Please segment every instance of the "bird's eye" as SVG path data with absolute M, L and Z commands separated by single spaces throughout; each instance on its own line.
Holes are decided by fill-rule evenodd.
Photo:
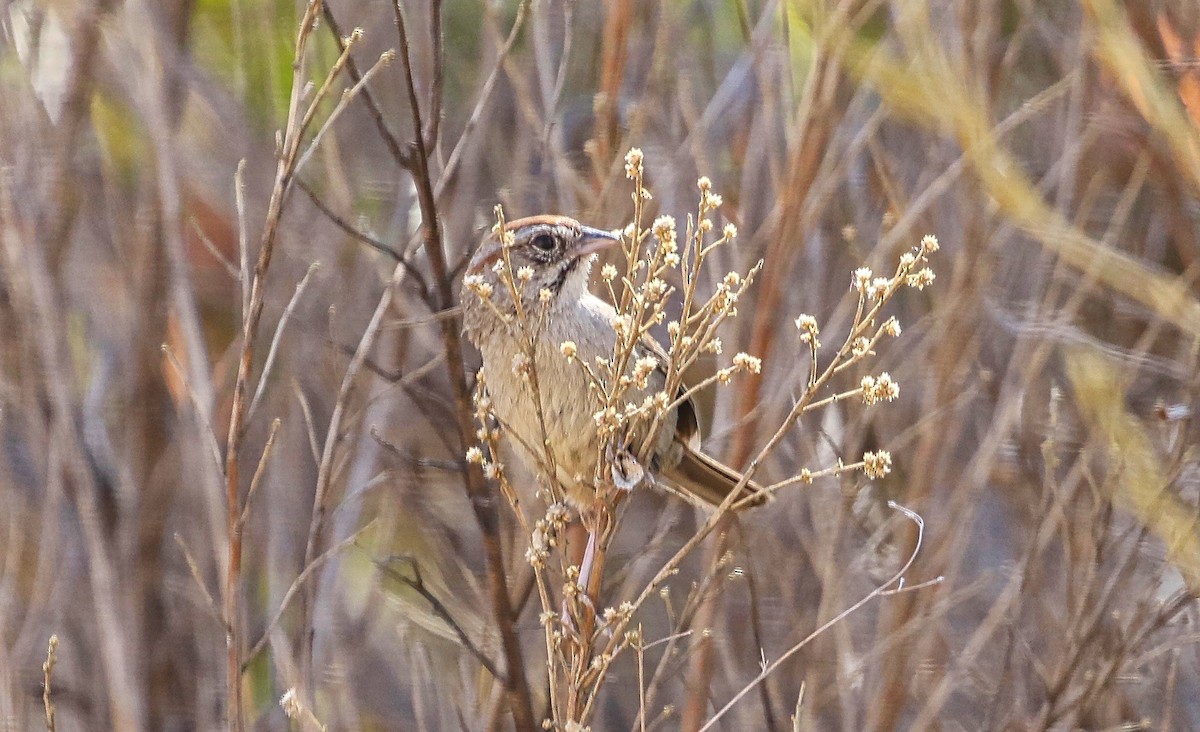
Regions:
M 547 253 L 554 251 L 556 244 L 554 237 L 549 234 L 541 234 L 532 239 L 531 244 L 534 248 L 542 252 Z

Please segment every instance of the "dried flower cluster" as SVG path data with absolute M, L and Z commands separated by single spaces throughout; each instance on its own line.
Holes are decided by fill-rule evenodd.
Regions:
M 725 224 L 716 239 L 711 236 L 722 200 L 706 176 L 698 179 L 699 204 L 681 236 L 675 217 L 660 214 L 647 229 L 643 227 L 643 205 L 653 197 L 644 186 L 644 156 L 636 147 L 625 156 L 625 173 L 633 183 L 634 221 L 623 230 L 623 267 L 610 263 L 601 267 L 600 276 L 618 313 L 612 324 L 619 338 L 610 357 L 588 364 L 573 361 L 587 371 L 597 402 L 593 412 L 600 435 L 624 442 L 640 463 L 645 460 L 664 416 L 695 392 L 716 383 L 728 384 L 738 372 L 760 372 L 761 360 L 741 352 L 710 378 L 687 389 L 682 375 L 703 353 L 722 354 L 723 345 L 717 333 L 723 322 L 737 315 L 737 304 L 762 266 L 760 261 L 744 274 L 729 271 L 706 299 L 698 294 L 699 273 L 713 250 L 732 244 L 738 234 L 734 224 Z M 682 292 L 680 315 L 666 324 L 667 341 L 665 364 L 658 356 L 646 354 L 640 345 L 655 327 L 664 324 L 668 305 L 677 292 Z M 649 375 L 661 366 L 667 371 L 666 383 L 658 393 L 630 399 L 629 388 L 647 389 Z M 611 485 L 602 453 L 597 455 L 596 485 Z M 574 361 L 575 345 L 569 341 L 560 344 L 563 355 Z M 639 444 L 629 444 L 631 435 L 641 439 Z

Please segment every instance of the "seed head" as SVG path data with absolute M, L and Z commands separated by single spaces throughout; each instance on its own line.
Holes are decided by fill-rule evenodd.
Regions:
M 761 369 L 762 363 L 760 358 L 751 355 L 744 352 L 740 352 L 734 356 L 733 363 L 736 368 L 742 370 L 757 374 L 761 373 Z
M 916 273 L 908 276 L 906 283 L 911 287 L 921 290 L 932 284 L 935 278 L 934 272 L 929 268 L 924 268 Z
M 852 278 L 852 288 L 861 293 L 866 293 L 870 285 L 873 273 L 870 268 L 863 267 L 854 271 Z
M 800 330 L 814 335 L 819 333 L 818 321 L 813 316 L 806 314 L 802 314 L 796 318 L 795 323 L 796 327 Z
M 863 469 L 868 478 L 875 479 L 881 479 L 891 472 L 891 456 L 889 452 L 881 450 L 876 452 L 866 452 L 863 457 L 864 467 Z
M 634 179 L 641 176 L 643 168 L 643 154 L 641 149 L 637 148 L 631 148 L 625 157 L 625 172 L 628 179 Z
M 486 300 L 491 298 L 494 292 L 493 287 L 490 283 L 486 282 L 482 276 L 478 275 L 469 275 L 463 279 L 466 288 L 480 298 Z

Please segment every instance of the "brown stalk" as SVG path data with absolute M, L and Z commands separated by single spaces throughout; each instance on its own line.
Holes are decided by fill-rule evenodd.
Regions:
M 327 561 L 355 543 L 361 536 L 377 524 L 374 520 L 306 563 L 304 567 L 286 591 L 276 612 L 268 623 L 260 637 L 246 653 L 242 662 L 244 671 L 258 654 L 265 648 L 270 639 L 270 635 L 297 594 L 306 587 L 307 580 Z
M 78 183 L 69 175 L 73 157 L 79 148 L 76 142 L 81 124 L 88 112 L 95 72 L 101 66 L 97 61 L 99 42 L 105 19 L 117 4 L 117 0 L 96 0 L 81 11 L 75 21 L 76 30 L 71 41 L 71 65 L 65 76 L 61 120 L 50 137 L 54 144 L 49 156 L 49 165 L 44 174 L 46 206 L 39 213 L 36 227 L 40 237 L 49 247 L 51 264 L 57 260 L 58 248 L 66 241 L 75 213 L 73 189 Z
M 375 563 L 378 569 L 390 577 L 407 586 L 428 602 L 435 614 L 449 626 L 462 643 L 488 672 L 498 679 L 503 680 L 505 675 L 485 652 L 471 638 L 462 626 L 454 617 L 450 610 L 424 582 L 420 567 L 415 558 L 408 556 L 396 556 Z M 412 571 L 413 577 L 407 576 L 391 566 L 392 561 L 401 561 L 407 563 Z
M 318 474 L 306 544 L 303 566 L 308 568 L 315 560 L 321 543 L 329 501 L 328 497 L 333 481 L 337 450 L 346 436 L 342 426 L 347 412 L 347 403 L 353 386 L 378 335 L 384 316 L 391 307 L 393 295 L 401 285 L 405 274 L 404 266 L 396 264 L 391 280 L 387 283 L 367 326 L 342 377 L 318 463 Z M 304 637 L 301 646 L 301 673 L 307 687 L 311 689 L 312 675 L 314 628 L 309 628 L 315 603 L 316 585 L 308 585 L 304 593 L 301 614 Z
M 803 142 L 790 157 L 786 183 L 780 187 L 781 195 L 779 224 L 763 258 L 772 264 L 763 274 L 753 318 L 747 351 L 765 360 L 769 354 L 777 325 L 775 314 L 779 311 L 787 284 L 794 270 L 792 262 L 799 251 L 798 242 L 802 241 L 805 223 L 804 204 L 820 170 L 820 162 L 840 114 L 829 97 L 829 91 L 836 88 L 840 73 L 836 62 L 822 54 L 817 60 L 800 109 L 800 133 L 795 137 Z M 758 406 L 762 396 L 763 374 L 747 373 L 736 398 L 734 423 L 741 425 L 734 433 L 728 457 L 730 465 L 741 466 L 749 459 L 758 430 Z M 713 644 L 705 644 L 694 658 L 688 673 L 692 690 L 683 705 L 679 729 L 689 732 L 699 729 L 707 715 L 708 694 L 713 672 Z M 726 552 L 729 531 L 717 530 L 717 537 L 706 550 L 705 562 L 710 562 Z M 697 627 L 711 627 L 715 619 L 715 605 L 710 600 L 701 607 L 696 619 Z
M 463 461 L 460 468 L 470 503 L 482 536 L 487 567 L 489 595 L 493 613 L 499 629 L 506 668 L 504 682 L 517 730 L 532 730 L 536 728 L 521 650 L 515 627 L 516 619 L 508 591 L 497 506 L 478 464 Z M 399 40 L 399 54 L 403 66 L 405 87 L 411 109 L 414 134 L 412 164 L 409 168 L 417 187 L 419 206 L 422 214 L 424 247 L 431 267 L 439 312 L 454 306 L 454 293 L 446 262 L 436 201 L 423 132 L 422 117 L 412 67 L 406 26 L 401 8 L 397 0 L 393 4 Z M 461 455 L 474 443 L 473 410 L 470 390 L 466 382 L 458 318 L 448 318 L 440 322 L 442 341 L 454 396 L 456 425 L 459 435 Z
M 613 147 L 618 138 L 617 119 L 621 84 L 628 55 L 627 45 L 634 4 L 629 0 L 610 0 L 606 3 L 607 9 L 603 32 L 603 44 L 599 87 L 594 101 L 595 123 L 594 139 L 596 146 L 593 160 L 599 171 L 612 157 Z
M 300 142 L 304 132 L 300 115 L 301 76 L 304 53 L 321 0 L 309 0 L 298 30 L 293 65 L 293 80 L 283 148 L 280 152 L 274 184 L 250 288 L 249 308 L 243 315 L 241 350 L 233 395 L 226 450 L 225 468 L 227 524 L 229 552 L 223 601 L 223 612 L 227 628 L 226 689 L 227 699 L 227 727 L 234 732 L 243 731 L 241 674 L 240 583 L 242 556 L 242 539 L 239 461 L 247 406 L 246 398 L 254 354 L 254 345 L 264 306 L 264 280 L 271 261 L 285 198 L 290 186 Z
M 71 392 L 76 365 L 64 336 L 68 329 L 61 322 L 64 313 L 46 261 L 47 247 L 21 240 L 7 171 L 0 171 L 0 220 L 6 222 L 0 237 L 6 267 L 8 287 L 16 310 L 31 322 L 29 333 L 34 342 L 30 346 L 43 376 L 43 399 L 47 407 L 46 428 L 53 447 L 48 479 L 61 485 L 74 504 L 86 549 L 89 588 L 95 603 L 95 618 L 100 635 L 99 654 L 109 698 L 109 723 L 113 730 L 141 730 L 144 703 L 136 689 L 129 654 L 130 645 L 119 605 L 118 569 L 103 521 L 101 501 L 102 488 L 85 452 L 75 417 L 76 411 Z
M 59 641 L 57 635 L 51 635 L 48 642 L 47 658 L 43 665 L 43 691 L 42 695 L 47 732 L 56 732 L 56 712 L 51 697 L 51 687 L 53 672 L 57 659 L 57 649 Z

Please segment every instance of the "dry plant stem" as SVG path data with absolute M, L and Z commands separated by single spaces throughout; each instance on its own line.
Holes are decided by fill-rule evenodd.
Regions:
M 239 278 L 242 300 L 242 313 L 250 312 L 250 282 L 249 275 L 250 271 L 244 179 L 245 175 L 246 159 L 239 160 L 236 168 L 234 180 L 235 184 L 235 202 L 237 213 L 240 273 Z
M 549 707 L 552 717 L 557 715 L 560 708 L 560 695 L 557 663 L 560 659 L 555 656 L 554 628 L 550 620 L 553 616 L 551 595 L 545 568 L 534 564 L 532 568 L 532 576 L 543 612 L 540 621 L 543 631 L 543 637 L 547 663 Z M 524 536 L 533 536 L 529 522 L 521 507 L 518 494 L 508 480 L 507 474 L 501 469 L 498 476 L 498 481 L 502 493 L 508 502 L 522 529 Z M 487 428 L 484 432 L 483 440 L 492 456 L 500 455 L 500 435 L 498 431 Z M 489 414 L 481 407 L 476 416 L 481 426 L 489 424 Z M 484 385 L 481 379 L 477 384 L 477 395 L 476 404 L 482 404 L 481 400 L 484 394 Z
M 352 387 L 374 343 L 385 314 L 391 306 L 393 295 L 404 279 L 405 269 L 400 265 L 395 265 L 391 279 L 385 286 L 376 308 L 344 373 L 334 405 L 320 458 L 303 566 L 307 567 L 316 557 L 322 537 L 328 505 L 328 495 L 332 483 L 337 450 L 345 436 L 342 425 Z M 310 689 L 312 667 L 312 650 L 315 628 L 309 628 L 315 603 L 316 585 L 306 587 L 301 610 L 301 627 L 304 633 L 301 657 L 302 677 Z
M 380 69 L 388 65 L 394 56 L 393 51 L 387 51 L 381 55 L 379 59 L 357 83 L 348 90 L 344 91 L 328 118 L 324 121 L 295 165 L 296 172 L 302 169 L 315 152 L 327 132 L 354 99 L 362 90 L 371 77 Z M 340 65 L 335 65 L 334 69 L 330 71 L 326 79 L 326 83 L 317 95 L 319 99 L 327 93 L 334 76 L 340 71 Z M 303 128 L 307 128 L 311 118 L 304 120 Z M 348 53 L 352 44 L 348 43 L 344 53 Z M 310 107 L 310 116 L 315 113 L 315 107 Z M 357 38 L 357 30 L 356 35 L 352 35 L 351 39 Z M 344 55 L 338 62 L 344 61 Z
M 180 533 L 175 533 L 173 538 L 183 554 L 190 573 L 197 587 L 205 601 L 206 606 L 217 624 L 224 630 L 225 626 L 221 608 L 211 594 L 207 586 L 202 573 L 193 555 Z
M 664 651 L 644 692 L 649 704 L 657 697 L 658 689 L 663 680 L 675 674 L 668 674 L 669 662 L 676 657 L 676 647 L 679 641 L 692 635 L 692 630 L 673 633 L 667 637 L 646 645 L 644 651 L 664 643 L 668 646 Z M 676 622 L 670 609 L 669 596 L 664 598 L 667 605 L 667 612 L 671 628 L 680 628 L 680 623 Z M 644 709 L 637 719 L 639 726 L 644 724 Z M 691 657 L 685 654 L 680 660 L 685 662 Z
M 516 627 L 515 613 L 509 597 L 500 531 L 499 513 L 480 467 L 476 463 L 463 462 L 463 480 L 483 541 L 492 611 L 499 630 L 505 661 L 505 684 L 515 724 L 519 731 L 535 730 L 536 724 Z M 393 4 L 399 40 L 399 52 L 414 128 L 412 176 L 416 185 L 423 224 L 424 247 L 429 261 L 438 300 L 437 310 L 447 310 L 454 305 L 454 293 L 445 259 L 437 207 L 424 139 L 420 107 L 416 91 L 403 12 L 397 0 Z M 446 319 L 439 324 L 455 403 L 455 414 L 459 437 L 460 455 L 474 443 L 473 411 L 464 369 L 458 319 Z
M 645 732 L 646 728 L 645 718 L 646 700 L 646 692 L 644 668 L 644 656 L 645 646 L 643 638 L 643 631 L 640 623 L 637 632 L 638 641 L 635 646 L 637 654 L 637 667 L 639 698 L 639 706 L 638 721 L 641 732 Z
M 387 256 L 396 262 L 404 264 L 408 272 L 408 276 L 416 283 L 422 300 L 429 301 L 428 288 L 420 271 L 409 263 L 402 253 L 360 230 L 353 226 L 327 206 L 320 198 L 315 191 L 302 180 L 297 179 L 294 184 L 308 196 L 313 205 L 337 227 L 345 233 L 373 249 Z
M 610 10 L 606 15 L 603 36 L 600 85 L 596 98 L 594 111 L 596 122 L 593 137 L 595 144 L 593 163 L 599 173 L 602 167 L 612 156 L 612 150 L 618 138 L 617 121 L 618 100 L 628 53 L 627 40 L 632 22 L 634 4 L 629 0 L 616 0 L 608 5 Z
M 592 665 L 596 636 L 596 615 L 601 605 L 601 596 L 607 553 L 616 529 L 615 510 L 625 494 L 621 492 L 612 492 L 613 502 L 612 507 L 599 500 L 596 508 L 595 525 L 588 530 L 587 551 L 580 569 L 579 586 L 583 590 L 585 599 L 582 616 L 576 613 L 578 636 L 571 645 L 572 681 L 568 688 L 568 694 L 566 714 L 568 720 L 581 721 L 588 718 L 595 695 L 580 693 L 589 687 L 588 678 L 595 670 Z
M 371 117 L 380 135 L 393 158 L 399 167 L 404 168 L 410 167 L 411 161 L 408 155 L 403 151 L 399 142 L 389 129 L 378 104 L 369 90 L 364 89 L 362 96 Z M 346 42 L 339 25 L 331 9 L 327 4 L 323 4 L 321 8 L 323 16 L 340 54 L 345 49 Z M 357 83 L 362 79 L 362 75 L 351 55 L 346 62 L 346 70 L 352 80 Z
M 470 637 L 455 619 L 449 609 L 425 584 L 418 563 L 411 557 L 404 556 L 392 558 L 407 562 L 412 568 L 414 577 L 407 577 L 391 567 L 387 561 L 377 561 L 376 566 L 389 576 L 412 589 L 428 602 L 434 611 L 454 632 L 461 642 L 490 674 L 497 679 L 503 680 L 505 675 L 478 645 Z
M 314 262 L 308 268 L 296 287 L 292 296 L 279 320 L 275 330 L 255 393 L 249 405 L 245 419 L 250 421 L 263 396 L 275 361 L 285 328 L 312 276 L 321 267 L 319 263 Z
M 801 239 L 806 220 L 804 206 L 818 175 L 821 156 L 842 112 L 836 108 L 829 92 L 836 87 L 840 71 L 834 56 L 826 52 L 825 38 L 815 40 L 816 55 L 796 115 L 796 139 L 804 141 L 790 153 L 786 183 L 780 187 L 781 197 L 775 206 L 779 213 L 779 225 L 763 258 L 773 263 L 761 286 L 747 350 L 761 357 L 768 356 L 775 324 L 773 319 L 782 299 L 786 274 L 793 271 L 792 261 L 798 250 L 793 244 Z M 753 436 L 757 431 L 756 407 L 760 401 L 763 379 L 762 374 L 750 374 L 737 395 L 734 422 L 743 426 L 735 432 L 728 457 L 732 465 L 740 467 L 751 453 Z M 712 646 L 706 646 L 700 651 L 689 674 L 695 686 L 684 706 L 680 729 L 690 732 L 696 730 L 706 713 L 706 698 L 712 675 Z M 828 22 L 835 27 L 840 24 L 854 2 L 839 2 Z M 714 610 L 710 602 L 701 612 L 699 620 L 702 625 L 711 625 Z M 707 560 L 720 556 L 725 551 L 724 540 L 712 543 Z
M 196 413 L 196 418 L 200 425 L 204 440 L 213 458 L 215 465 L 220 469 L 222 465 L 222 457 L 215 430 L 208 416 L 207 407 L 192 387 L 183 366 L 179 361 L 174 352 L 168 345 L 162 344 L 161 350 L 176 375 L 180 379 Z
M 857 602 L 836 615 L 786 651 L 777 659 L 764 667 L 760 674 L 751 681 L 700 727 L 700 732 L 710 729 L 739 701 L 811 641 L 873 600 L 881 597 L 922 588 L 941 582 L 941 578 L 910 586 L 905 586 L 904 577 L 915 561 L 920 551 L 924 529 L 923 519 L 916 513 L 889 500 L 888 506 L 902 513 L 916 525 L 917 539 L 914 547 L 905 563 L 888 581 L 877 587 Z
M 131 663 L 124 650 L 128 644 L 117 601 L 121 594 L 117 589 L 116 564 L 102 525 L 97 480 L 90 467 L 73 416 L 75 412 L 69 388 L 75 381 L 69 347 L 57 334 L 67 333 L 67 329 L 58 319 L 63 310 L 58 306 L 43 247 L 21 242 L 16 225 L 7 225 L 0 234 L 0 240 L 6 260 L 8 288 L 16 310 L 27 313 L 32 323 L 30 332 L 36 340 L 33 346 L 44 374 L 45 399 L 49 412 L 47 427 L 50 439 L 61 451 L 62 456 L 52 464 L 48 479 L 64 483 L 76 509 L 86 548 L 89 588 L 94 599 L 96 620 L 100 636 L 100 658 L 106 677 L 111 728 L 117 730 L 139 730 L 142 717 L 142 698 L 135 693 Z M 0 169 L 0 221 L 15 222 L 11 182 L 7 171 Z
M 266 471 L 266 466 L 274 446 L 281 420 L 276 418 L 272 423 L 270 430 L 250 485 L 243 503 L 244 504 L 240 520 L 240 524 L 243 528 L 248 520 L 253 498 L 256 495 Z
M 801 724 L 801 715 L 806 688 L 806 682 L 802 681 L 800 687 L 797 697 L 792 719 L 792 727 L 794 732 L 798 732 L 802 729 Z
M 355 543 L 361 536 L 376 525 L 378 518 L 373 520 L 337 544 L 327 550 L 307 564 L 289 587 L 280 603 L 279 607 L 257 642 L 246 652 L 243 662 L 243 671 L 249 666 L 257 655 L 265 648 L 271 633 L 278 624 L 287 608 L 296 595 L 304 588 L 308 579 L 327 561 Z
M 306 430 L 306 434 L 311 458 L 314 465 L 320 465 L 320 452 L 314 419 L 310 404 L 301 386 L 297 380 L 293 379 L 292 384 L 294 394 L 300 407 Z
M 479 123 L 499 76 L 505 61 L 514 46 L 525 19 L 529 1 L 524 0 L 517 5 L 516 15 L 508 35 L 499 51 L 491 70 L 478 95 L 476 103 L 440 175 L 435 188 L 435 198 L 440 199 L 445 189 L 452 183 L 472 133 Z M 489 5 L 487 12 L 494 12 Z
M 56 732 L 55 708 L 51 698 L 51 687 L 53 671 L 57 660 L 57 647 L 59 642 L 57 635 L 51 635 L 48 642 L 47 658 L 43 665 L 43 692 L 42 696 L 47 732 Z
M 190 217 L 188 222 L 191 226 L 192 232 L 203 245 L 210 255 L 226 272 L 234 281 L 239 281 L 241 270 L 220 251 L 217 246 L 206 233 L 194 217 Z
M 320 0 L 309 0 L 297 33 L 293 63 L 293 79 L 283 146 L 280 151 L 275 179 L 250 288 L 248 308 L 243 314 L 241 351 L 233 394 L 225 464 L 228 555 L 223 607 L 227 631 L 226 685 L 227 724 L 230 731 L 239 732 L 243 729 L 241 674 L 240 581 L 242 555 L 241 508 L 239 474 L 239 461 L 246 411 L 246 395 L 253 364 L 254 346 L 264 306 L 264 280 L 272 258 L 285 198 L 290 186 L 300 142 L 304 132 L 300 114 L 300 99 L 303 85 L 300 78 L 302 61 L 316 15 L 321 5 Z M 322 100 L 318 97 L 311 102 L 314 107 Z
M 888 328 L 876 324 L 883 308 L 899 288 L 908 282 L 909 277 L 936 247 L 936 240 L 928 245 L 923 239 L 921 246 L 902 259 L 886 287 L 861 282 L 857 285 L 859 292 L 854 320 L 843 342 L 831 360 L 814 380 L 810 375 L 808 386 L 766 445 L 761 448 L 744 473 L 739 489 L 752 479 L 762 462 L 780 443 L 829 381 L 846 366 L 870 355 L 870 348 L 861 348 L 864 338 L 870 345 Z M 730 511 L 739 501 L 739 490 L 735 489 L 728 494 L 723 502 L 701 527 L 660 570 L 632 604 L 634 612 L 672 575 L 684 557 L 713 532 L 724 525 Z M 577 720 L 587 720 L 607 669 L 607 660 L 619 652 L 629 618 L 621 617 L 608 628 L 610 639 L 599 655 L 604 661 L 593 676 L 588 677 L 589 690 L 587 702 Z M 705 609 L 712 605 L 706 601 L 699 609 L 696 622 L 707 628 Z M 639 252 L 636 225 L 632 248 L 626 255 L 635 256 Z M 839 465 L 821 473 L 838 472 L 863 465 Z M 702 648 L 694 662 L 701 663 Z M 703 719 L 695 719 L 695 727 L 699 727 Z M 864 393 L 860 387 L 851 393 Z

